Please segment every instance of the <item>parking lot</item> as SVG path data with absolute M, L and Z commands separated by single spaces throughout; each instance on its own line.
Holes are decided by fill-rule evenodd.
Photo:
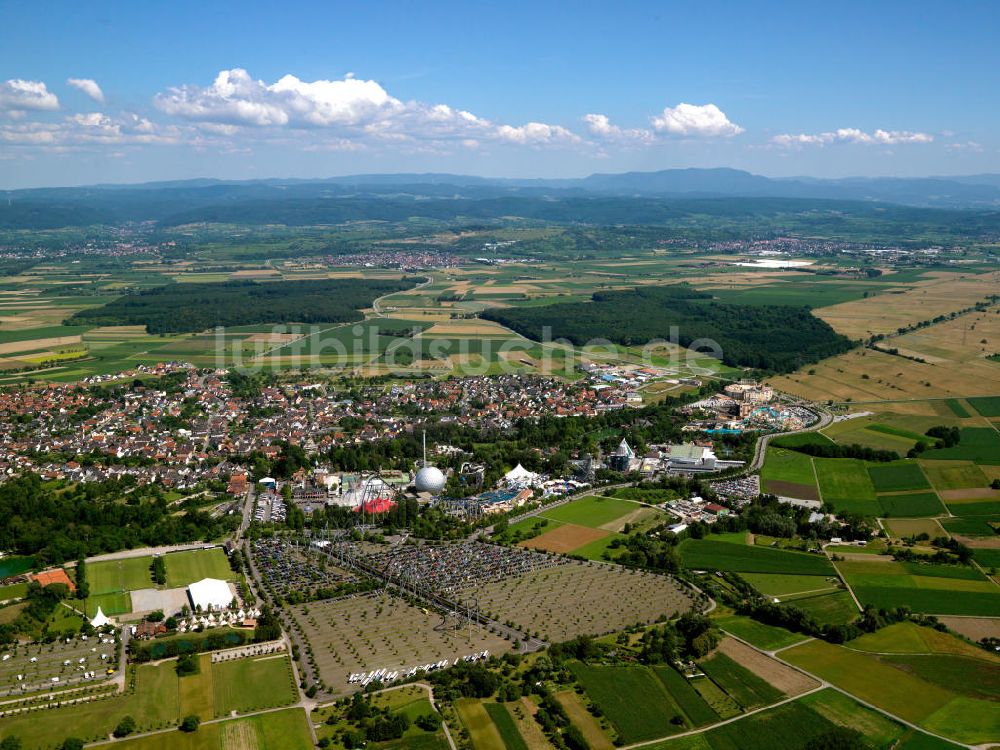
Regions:
M 96 683 L 108 677 L 107 670 L 117 668 L 116 647 L 116 636 L 100 634 L 88 636 L 78 634 L 74 637 L 46 644 L 18 644 L 0 650 L 0 696 L 10 696 L 84 683 Z

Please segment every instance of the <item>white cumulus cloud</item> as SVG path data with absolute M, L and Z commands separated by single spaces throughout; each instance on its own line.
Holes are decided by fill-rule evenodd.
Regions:
M 813 145 L 822 146 L 837 143 L 844 143 L 868 145 L 879 144 L 885 145 L 908 144 L 925 144 L 934 141 L 933 136 L 926 133 L 919 132 L 876 129 L 872 134 L 857 128 L 840 128 L 836 130 L 812 134 L 782 134 L 775 136 L 770 140 L 777 145 L 792 148 Z
M 666 107 L 660 116 L 654 116 L 651 121 L 655 131 L 677 136 L 718 137 L 731 137 L 744 132 L 744 128 L 730 121 L 724 112 L 714 104 L 695 105 L 686 103 L 680 103 L 674 107 Z
M 98 103 L 104 103 L 105 97 L 101 88 L 94 79 L 76 78 L 68 78 L 67 84 L 79 90 Z
M 340 139 L 373 140 L 385 143 L 410 144 L 416 148 L 419 142 L 451 141 L 464 144 L 494 141 L 527 145 L 577 143 L 581 138 L 562 126 L 536 122 L 515 126 L 494 123 L 465 110 L 446 105 L 402 100 L 393 96 L 378 82 L 347 75 L 343 79 L 306 81 L 289 74 L 272 83 L 255 79 L 243 68 L 220 71 L 211 85 L 204 87 L 189 85 L 174 87 L 153 97 L 155 106 L 166 114 L 197 122 L 202 129 L 220 132 L 237 127 L 275 131 L 286 127 L 328 132 L 314 138 L 329 138 L 320 144 L 341 143 Z
M 651 131 L 644 129 L 632 129 L 622 128 L 612 123 L 607 115 L 591 113 L 586 115 L 582 118 L 591 134 L 607 140 L 614 141 L 649 143 L 655 139 Z
M 537 122 L 530 122 L 520 126 L 500 125 L 495 130 L 495 134 L 500 140 L 518 144 L 533 145 L 547 144 L 557 142 L 568 142 L 575 143 L 581 141 L 580 137 L 561 126 Z
M 5 110 L 15 112 L 27 110 L 54 110 L 59 108 L 59 101 L 55 94 L 49 91 L 45 83 L 40 81 L 31 81 L 19 79 L 8 79 L 0 84 L 0 112 Z

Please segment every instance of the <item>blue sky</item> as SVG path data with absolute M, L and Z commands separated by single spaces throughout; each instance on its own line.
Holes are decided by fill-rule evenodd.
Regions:
M 120 182 L 197 177 L 316 177 L 361 172 L 442 171 L 501 176 L 578 176 L 593 173 L 695 166 L 732 166 L 763 174 L 819 176 L 965 174 L 1000 170 L 1000 10 L 991 2 L 742 2 L 395 2 L 83 3 L 0 0 L 0 187 Z

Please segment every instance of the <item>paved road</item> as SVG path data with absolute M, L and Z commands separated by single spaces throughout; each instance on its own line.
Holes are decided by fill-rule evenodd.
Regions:
M 832 424 L 832 416 L 824 410 L 815 407 L 819 414 L 818 422 L 799 430 L 776 433 L 770 433 L 759 437 L 756 444 L 754 457 L 753 461 L 737 474 L 731 476 L 739 476 L 758 472 L 763 464 L 767 446 L 771 440 L 775 438 L 818 431 Z
M 118 560 L 154 555 L 162 555 L 171 552 L 205 549 L 220 546 L 215 544 L 203 542 L 126 550 L 118 552 L 105 554 L 87 558 L 88 563 Z M 68 562 L 65 566 L 72 567 L 76 562 Z

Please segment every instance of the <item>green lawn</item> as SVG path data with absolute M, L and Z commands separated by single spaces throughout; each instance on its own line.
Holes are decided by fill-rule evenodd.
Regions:
M 234 710 L 240 713 L 291 704 L 297 697 L 290 661 L 286 655 L 277 657 L 269 656 L 243 659 L 221 662 L 212 665 L 212 677 L 216 712 L 222 716 Z
M 89 618 L 93 618 L 100 606 L 105 615 L 112 616 L 131 612 L 132 608 L 130 593 L 125 592 L 123 593 L 110 593 L 88 597 L 84 602 L 84 608 L 85 612 Z
M 754 547 L 707 539 L 697 540 L 689 539 L 682 542 L 680 546 L 681 558 L 685 567 L 695 569 L 725 570 L 737 572 L 786 573 L 812 575 L 832 575 L 834 571 L 830 563 L 825 556 L 755 546 Z
M 542 515 L 550 520 L 584 526 L 591 528 L 598 528 L 632 512 L 642 507 L 634 503 L 615 498 L 596 497 L 592 496 L 580 500 L 574 501 L 553 509 L 544 511 Z
M 205 578 L 214 578 L 232 581 L 235 577 L 224 551 L 217 547 L 206 550 L 196 550 L 170 553 L 164 556 L 166 570 L 167 588 L 180 588 Z
M 91 595 L 146 589 L 155 587 L 150 569 L 153 557 L 147 556 L 119 560 L 88 563 L 85 568 Z
M 932 489 L 918 463 L 911 461 L 880 464 L 871 464 L 867 469 L 875 489 L 879 492 L 887 492 Z

